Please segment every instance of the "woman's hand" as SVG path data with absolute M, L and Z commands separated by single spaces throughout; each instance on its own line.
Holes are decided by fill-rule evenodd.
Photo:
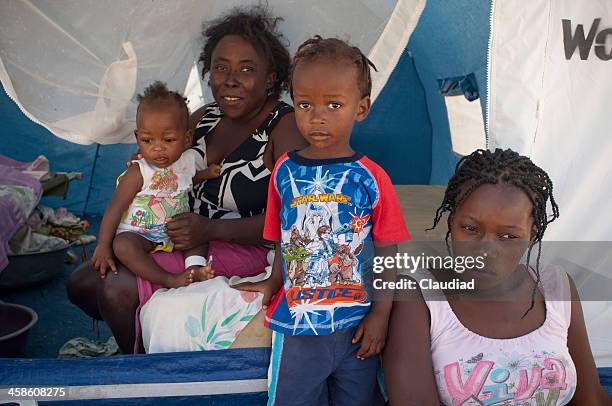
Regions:
M 173 217 L 166 225 L 168 235 L 174 244 L 175 248 L 182 251 L 190 250 L 197 246 L 207 243 L 211 238 L 211 229 L 213 220 L 207 218 L 198 214 L 192 213 L 184 213 Z
M 126 161 L 126 167 L 128 168 L 132 165 L 132 161 L 134 160 L 138 160 L 142 159 L 142 155 L 138 152 L 137 152 L 133 154 L 131 158 L 127 163 Z
M 248 282 L 242 283 L 232 286 L 234 288 L 238 290 L 250 292 L 258 292 L 263 294 L 262 303 L 262 308 L 266 310 L 268 306 L 271 299 L 280 289 L 282 285 L 282 280 L 271 276 L 266 280 L 254 283 Z

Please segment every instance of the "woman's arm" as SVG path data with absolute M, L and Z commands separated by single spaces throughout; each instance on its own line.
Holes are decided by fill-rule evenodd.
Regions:
M 177 250 L 187 250 L 206 243 L 212 240 L 225 241 L 243 244 L 256 245 L 263 245 L 265 242 L 262 235 L 264 222 L 264 215 L 262 214 L 246 218 L 232 219 L 216 219 L 212 220 L 200 215 L 193 213 L 186 213 L 173 217 L 167 224 L 167 231 Z
M 391 406 L 426 405 L 440 405 L 433 369 L 431 350 L 429 311 L 419 291 L 405 290 L 401 297 L 397 297 L 393 305 L 389 322 L 389 329 L 386 346 L 383 352 L 383 365 L 385 383 Z
M 571 308 L 571 319 L 568 334 L 568 340 L 567 344 L 571 356 L 576 368 L 577 380 L 577 388 L 570 404 L 575 405 L 590 405 L 595 406 L 612 405 L 612 399 L 601 386 L 598 373 L 590 347 L 579 296 L 573 280 L 568 276 L 570 282 L 570 286 L 572 299 Z
M 112 249 L 113 240 L 118 226 L 122 216 L 129 206 L 138 192 L 142 187 L 143 181 L 141 173 L 138 165 L 131 165 L 120 179 L 116 189 L 105 211 L 100 228 L 98 242 L 92 258 L 92 262 L 95 268 L 99 270 L 101 278 L 105 276 L 109 267 L 113 272 L 117 272 Z
M 274 163 L 286 152 L 306 147 L 308 144 L 298 130 L 295 120 L 295 113 L 289 113 L 284 115 L 271 133 L 269 144 L 264 153 L 264 161 L 266 165 L 270 170 L 274 167 Z
M 204 105 L 190 115 L 188 125 L 188 129 L 193 131 L 202 117 L 206 109 L 206 105 Z

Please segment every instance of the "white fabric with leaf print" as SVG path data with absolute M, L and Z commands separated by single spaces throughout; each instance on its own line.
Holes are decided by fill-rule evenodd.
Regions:
M 196 283 L 177 289 L 158 289 L 151 299 L 142 308 L 140 314 L 143 344 L 147 353 L 228 349 L 237 336 L 257 313 L 261 310 L 262 293 L 244 292 L 231 288 L 227 278 L 220 276 L 210 280 Z

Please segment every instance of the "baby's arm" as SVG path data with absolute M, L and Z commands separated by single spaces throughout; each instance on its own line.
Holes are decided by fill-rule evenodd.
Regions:
M 216 164 L 210 164 L 207 168 L 203 170 L 197 171 L 195 176 L 193 178 L 193 184 L 197 184 L 210 179 L 217 178 L 220 174 L 220 165 Z
M 379 353 L 384 347 L 387 335 L 388 323 L 393 302 L 393 291 L 388 290 L 379 291 L 372 286 L 373 299 L 370 311 L 364 318 L 358 327 L 353 340 L 353 344 L 362 341 L 361 347 L 356 357 L 363 360 Z M 375 251 L 375 255 L 384 257 L 389 256 L 394 257 L 397 252 L 397 245 L 390 245 L 383 247 L 376 247 Z M 371 285 L 375 279 L 381 279 L 388 282 L 396 280 L 396 269 L 386 269 L 380 274 L 375 274 Z
M 115 273 L 117 272 L 112 246 L 114 237 L 118 226 L 122 216 L 129 206 L 138 192 L 141 190 L 143 181 L 138 164 L 130 166 L 120 180 L 118 185 L 105 212 L 101 223 L 98 243 L 93 255 L 92 262 L 95 268 L 99 270 L 101 277 L 105 277 L 106 273 L 109 268 Z

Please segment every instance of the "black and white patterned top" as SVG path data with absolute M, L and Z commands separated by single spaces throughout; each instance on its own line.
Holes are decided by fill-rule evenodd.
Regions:
M 283 102 L 279 102 L 262 123 L 247 139 L 228 155 L 221 163 L 221 173 L 219 177 L 214 179 L 205 181 L 195 186 L 189 197 L 190 210 L 211 219 L 230 218 L 244 218 L 263 213 L 266 205 L 268 185 L 271 173 L 264 163 L 264 151 L 269 139 L 269 135 L 284 115 L 293 111 L 293 107 Z M 194 136 L 195 144 L 194 149 L 206 157 L 206 137 L 211 134 L 223 116 L 217 104 L 213 103 L 206 106 L 204 113 L 195 130 Z

